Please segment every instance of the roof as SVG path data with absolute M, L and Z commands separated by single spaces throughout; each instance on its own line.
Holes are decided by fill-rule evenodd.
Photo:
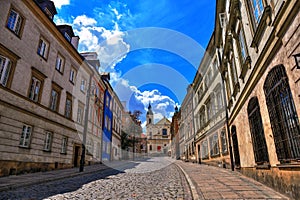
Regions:
M 156 125 L 162 124 L 160 125 L 167 124 L 171 124 L 171 122 L 165 117 L 164 116 L 161 120 L 156 123 Z

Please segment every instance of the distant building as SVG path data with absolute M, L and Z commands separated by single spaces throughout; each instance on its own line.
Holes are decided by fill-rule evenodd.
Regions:
M 171 131 L 170 133 L 171 126 L 171 122 L 166 118 L 165 117 L 158 122 L 154 124 L 154 115 L 150 104 L 149 103 L 148 110 L 146 115 L 147 125 L 146 123 L 147 139 L 147 150 L 149 155 L 171 155 Z
M 171 127 L 171 157 L 176 159 L 180 159 L 180 154 L 179 137 L 179 130 L 181 114 L 181 111 L 179 111 L 177 105 L 175 108 L 175 112 L 172 118 Z

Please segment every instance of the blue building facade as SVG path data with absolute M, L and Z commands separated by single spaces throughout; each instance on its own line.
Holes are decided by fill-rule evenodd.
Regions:
M 111 155 L 112 137 L 112 122 L 113 118 L 112 109 L 112 97 L 107 88 L 105 91 L 104 100 L 103 119 L 103 123 L 102 127 L 103 131 L 102 144 L 102 160 L 111 160 Z

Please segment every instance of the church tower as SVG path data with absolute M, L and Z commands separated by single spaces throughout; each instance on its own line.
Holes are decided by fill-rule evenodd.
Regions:
M 149 104 L 148 109 L 146 117 L 147 122 L 146 125 L 153 124 L 154 124 L 153 114 L 152 109 L 150 103 Z

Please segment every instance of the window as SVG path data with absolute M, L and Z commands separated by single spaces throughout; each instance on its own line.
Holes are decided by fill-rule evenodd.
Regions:
M 69 81 L 74 84 L 75 83 L 76 75 L 77 72 L 76 71 L 73 67 L 71 67 Z
M 58 53 L 56 60 L 55 69 L 61 73 L 63 73 L 63 70 L 65 61 L 63 57 L 59 54 Z
M 214 135 L 210 137 L 209 142 L 210 140 L 210 152 L 211 156 L 214 156 L 219 155 L 219 144 L 218 139 L 218 135 L 217 133 L 215 134 Z
M 240 51 L 242 62 L 243 63 L 244 63 L 248 55 L 246 47 L 245 35 L 244 34 L 243 28 L 241 28 L 239 32 L 239 41 Z
M 38 49 L 37 51 L 38 55 L 39 55 L 45 59 L 47 59 L 49 48 L 49 42 L 47 42 L 42 36 L 39 41 Z
M 227 145 L 226 132 L 224 128 L 221 132 L 221 136 L 220 134 L 221 140 L 221 148 L 222 154 L 224 154 L 228 152 Z
M 65 32 L 64 35 L 66 39 L 70 42 L 71 42 L 71 38 L 67 32 Z
M 230 69 L 231 73 L 232 85 L 235 86 L 237 84 L 238 80 L 237 74 L 236 65 L 234 57 L 233 53 L 230 61 Z
M 152 151 L 152 145 L 149 145 L 149 151 Z
M 62 140 L 61 151 L 62 154 L 66 154 L 67 152 L 67 148 L 68 138 L 64 136 L 63 136 Z
M 208 152 L 208 145 L 206 140 L 202 142 L 201 147 L 201 155 L 202 159 L 207 159 L 209 157 Z
M 48 130 L 45 135 L 44 146 L 44 150 L 46 151 L 50 151 L 51 149 L 52 139 L 53 135 L 52 132 L 48 132 Z
M 7 24 L 7 28 L 11 30 L 15 35 L 20 36 L 22 25 L 23 27 L 23 21 L 24 21 L 22 16 L 21 16 L 19 12 L 18 13 L 15 9 L 11 9 L 8 17 Z
M 83 92 L 85 92 L 86 88 L 86 80 L 84 79 L 81 80 L 80 90 Z
M 277 156 L 281 163 L 288 162 L 292 160 L 300 160 L 300 128 L 297 114 L 293 98 L 291 92 L 288 79 L 284 65 L 278 65 L 273 68 L 268 74 L 264 84 L 264 90 L 266 98 L 266 102 L 271 124 L 275 145 Z
M 11 63 L 10 59 L 7 58 L 1 55 L 0 56 L 0 84 L 4 86 L 7 86 L 8 81 L 11 69 Z
M 20 144 L 19 142 L 20 147 L 26 147 L 28 148 L 30 144 L 31 137 L 32 131 L 32 126 L 27 125 L 23 125 L 22 134 L 21 133 Z
M 78 107 L 77 116 L 77 122 L 80 124 L 82 124 L 84 106 L 83 105 L 79 105 Z
M 167 136 L 167 129 L 162 129 L 162 134 L 163 136 Z
M 35 77 L 33 76 L 31 80 L 31 84 L 29 94 L 29 99 L 30 99 L 36 102 L 39 100 L 39 96 L 41 85 L 41 81 Z
M 58 85 L 54 84 L 53 83 L 52 88 L 50 99 L 50 109 L 57 112 L 59 107 L 59 103 L 60 95 L 61 88 Z
M 67 93 L 66 103 L 65 108 L 65 117 L 69 119 L 73 118 L 72 117 L 72 98 L 71 94 Z
M 252 12 L 253 20 L 256 25 L 257 26 L 260 20 L 263 13 L 264 9 L 263 1 L 261 0 L 251 0 L 250 3 Z
M 262 120 L 260 112 L 260 109 L 257 97 L 254 97 L 250 99 L 247 110 L 250 129 L 253 147 L 254 152 L 255 162 L 258 163 L 269 162 L 268 153 L 266 143 L 263 126 Z

